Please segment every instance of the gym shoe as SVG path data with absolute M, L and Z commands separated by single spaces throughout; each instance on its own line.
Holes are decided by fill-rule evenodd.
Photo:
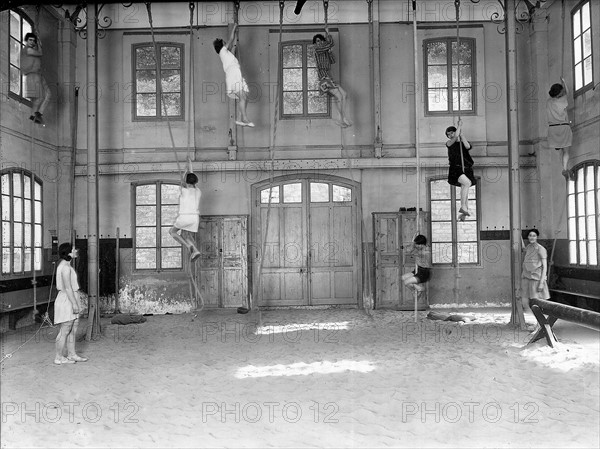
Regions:
M 74 355 L 72 356 L 68 356 L 67 359 L 74 362 L 84 362 L 88 361 L 88 358 L 82 357 L 78 355 Z
M 60 358 L 58 358 L 54 360 L 54 364 L 58 365 L 65 364 L 72 364 L 77 363 L 74 361 L 64 357 Z
M 191 261 L 193 262 L 200 257 L 201 253 L 198 251 L 194 251 L 191 256 Z

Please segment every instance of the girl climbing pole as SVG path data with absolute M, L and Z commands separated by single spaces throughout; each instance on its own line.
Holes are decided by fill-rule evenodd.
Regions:
M 446 136 L 449 140 L 446 143 L 448 154 L 449 164 L 448 183 L 461 188 L 460 196 L 461 198 L 461 204 L 458 217 L 459 221 L 464 221 L 466 217 L 471 215 L 468 206 L 468 196 L 469 188 L 476 185 L 476 179 L 474 176 L 473 168 L 474 162 L 469 152 L 472 146 L 462 132 L 462 120 L 458 119 L 458 128 L 451 126 L 446 129 Z
M 567 112 L 568 102 L 567 98 L 568 92 L 564 78 L 561 77 L 561 84 L 557 83 L 553 84 L 549 92 L 550 97 L 547 101 L 546 106 L 547 119 L 549 128 L 547 138 L 549 147 L 554 148 L 562 153 L 562 167 L 563 165 L 562 175 L 571 180 L 574 176 L 568 168 L 569 156 L 569 148 L 572 143 L 572 132 Z

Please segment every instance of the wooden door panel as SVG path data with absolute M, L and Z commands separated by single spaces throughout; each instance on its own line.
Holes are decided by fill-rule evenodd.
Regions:
M 205 306 L 218 307 L 220 302 L 219 285 L 219 269 L 201 269 L 198 277 L 199 279 L 198 286 L 205 302 Z
M 280 208 L 271 205 L 271 210 L 269 215 L 267 208 L 261 208 L 260 212 L 261 216 L 261 237 L 259 241 L 261 242 L 261 251 L 264 247 L 263 264 L 263 268 L 272 268 L 281 266 L 280 231 Z M 265 240 L 265 232 L 269 232 L 266 238 L 266 244 L 264 244 Z M 267 229 L 267 215 L 269 219 L 268 230 Z
M 282 267 L 289 268 L 306 268 L 306 258 L 305 241 L 303 229 L 303 212 L 302 207 L 287 206 L 282 209 L 283 213 L 282 227 L 281 232 L 282 238 L 280 242 L 280 261 L 283 261 Z
M 329 205 L 315 205 L 314 203 L 310 205 L 309 237 L 310 243 L 309 247 L 311 252 L 310 259 L 310 265 L 313 270 L 319 267 L 329 267 L 331 264 L 330 256 L 331 258 L 332 248 L 335 249 L 335 243 L 331 240 L 330 218 L 330 210 Z
M 333 239 L 335 254 L 333 261 L 335 267 L 348 267 L 354 265 L 355 242 L 356 238 L 354 230 L 352 212 L 352 207 L 336 206 L 333 207 Z
M 223 273 L 223 284 L 222 307 L 238 307 L 242 305 L 246 296 L 247 291 L 244 273 L 238 268 L 224 268 Z

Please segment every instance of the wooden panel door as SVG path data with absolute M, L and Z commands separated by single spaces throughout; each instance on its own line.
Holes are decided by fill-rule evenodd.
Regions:
M 197 240 L 201 254 L 196 265 L 199 280 L 198 284 L 206 306 L 211 307 L 238 307 L 243 305 L 248 295 L 247 256 L 247 216 L 202 216 L 200 222 L 200 228 L 198 233 Z
M 412 291 L 403 286 L 401 279 L 403 274 L 415 270 L 415 260 L 405 250 L 412 241 L 417 230 L 416 217 L 416 212 L 373 213 L 373 236 L 375 256 L 375 303 L 377 308 L 393 307 L 402 310 L 414 310 L 414 296 Z M 422 310 L 427 308 L 426 297 L 420 295 L 417 307 Z M 421 231 L 424 235 L 426 214 L 421 212 Z

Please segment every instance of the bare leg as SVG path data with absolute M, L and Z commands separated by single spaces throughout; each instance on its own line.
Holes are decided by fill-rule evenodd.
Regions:
M 460 194 L 461 198 L 461 209 L 469 216 L 468 201 L 468 197 L 469 189 L 472 184 L 469 178 L 463 173 L 458 179 L 458 181 L 461 185 L 461 190 Z
M 179 229 L 175 227 L 172 227 L 169 231 L 169 233 L 173 238 L 174 239 L 185 247 L 191 252 L 193 252 L 193 245 L 179 234 Z
M 242 91 L 239 96 L 239 109 L 242 121 L 245 123 L 251 123 L 249 119 L 248 118 L 246 110 L 247 108 L 247 92 L 243 91 Z
M 352 122 L 348 119 L 345 112 L 346 108 L 347 93 L 345 91 L 342 87 L 338 86 L 338 87 L 330 90 L 329 93 L 337 100 L 336 104 L 340 117 L 341 122 L 347 126 L 351 126 Z
M 65 359 L 64 353 L 66 348 L 67 342 L 68 337 L 72 330 L 74 322 L 70 321 L 68 322 L 60 323 L 60 328 L 58 334 L 56 338 L 55 348 L 56 350 L 55 361 L 61 361 Z
M 40 103 L 37 110 L 40 114 L 43 114 L 50 101 L 51 97 L 50 90 L 45 80 L 45 79 L 42 78 L 42 98 L 40 99 Z
M 569 149 L 570 148 L 563 148 L 561 149 L 562 157 L 563 170 L 568 170 L 568 164 L 570 156 Z
M 181 236 L 184 241 L 185 241 L 189 248 L 192 256 L 192 260 L 194 260 L 201 255 L 195 243 L 195 241 L 196 233 L 195 233 L 188 231 L 182 231 L 182 235 Z

